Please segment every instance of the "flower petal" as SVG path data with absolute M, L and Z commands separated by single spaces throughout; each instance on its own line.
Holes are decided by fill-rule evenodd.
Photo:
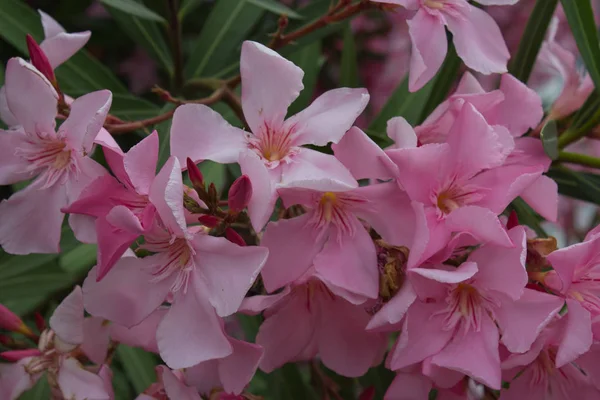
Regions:
M 22 132 L 9 130 L 8 131 L 0 130 L 0 185 L 11 185 L 15 183 L 29 179 L 33 177 L 34 171 L 26 172 L 30 162 L 17 154 L 17 148 L 27 147 L 27 137 Z
M 245 152 L 240 155 L 239 162 L 242 174 L 247 175 L 252 183 L 252 196 L 248 204 L 248 214 L 255 230 L 260 232 L 271 216 L 278 196 L 275 187 L 274 183 L 264 163 L 260 160 L 256 154 L 249 152 Z
M 202 400 L 195 387 L 189 387 L 185 385 L 185 383 L 178 379 L 170 369 L 164 366 L 158 366 L 157 371 L 160 375 L 164 386 L 165 392 L 170 399 L 193 400 Z
M 69 116 L 65 122 L 60 126 L 59 131 L 64 133 L 70 146 L 76 151 L 86 154 L 91 153 L 94 140 L 98 134 L 103 125 L 110 108 L 112 101 L 112 93 L 107 90 L 94 91 L 76 99 L 71 105 Z
M 359 185 L 345 166 L 333 156 L 309 149 L 305 148 L 300 148 L 298 153 L 294 156 L 292 163 L 283 165 L 280 187 L 297 187 L 325 191 L 340 191 L 342 187 L 349 189 L 355 188 Z
M 152 133 L 134 146 L 127 152 L 123 159 L 124 168 L 127 173 L 129 180 L 135 189 L 139 194 L 148 194 L 150 189 L 151 184 L 155 177 L 159 148 L 159 140 L 157 131 L 153 131 Z
M 240 394 L 251 380 L 255 373 L 263 354 L 262 346 L 233 339 L 229 339 L 234 351 L 231 355 L 219 360 L 218 367 L 220 378 L 224 389 L 227 393 Z
M 103 380 L 100 376 L 86 370 L 76 359 L 69 357 L 62 361 L 61 365 L 58 371 L 57 383 L 60 388 L 64 398 L 75 400 L 97 399 L 100 400 L 110 400 L 110 396 L 107 390 Z
M 150 201 L 155 207 L 162 221 L 170 232 L 174 233 L 180 237 L 184 237 L 187 231 L 187 225 L 185 219 L 183 200 L 183 183 L 180 165 L 176 157 L 171 156 L 164 165 L 161 170 L 152 183 L 149 196 Z
M 83 293 L 80 286 L 76 286 L 73 290 L 59 305 L 54 312 L 49 322 L 50 326 L 60 339 L 62 341 L 74 345 L 78 345 L 84 342 L 84 329 L 83 325 L 84 319 L 84 312 Z
M 468 232 L 478 239 L 482 241 L 496 244 L 500 246 L 508 247 L 512 247 L 513 245 L 506 231 L 494 213 L 488 209 L 475 206 L 463 206 L 450 213 L 446 219 L 446 227 L 453 232 Z

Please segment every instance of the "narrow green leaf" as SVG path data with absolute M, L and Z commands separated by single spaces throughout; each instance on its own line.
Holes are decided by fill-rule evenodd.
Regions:
M 513 201 L 509 207 L 514 210 L 517 214 L 520 223 L 528 226 L 534 230 L 539 237 L 546 237 L 548 236 L 540 224 L 543 220 L 522 198 L 518 197 Z
M 600 43 L 599 45 L 597 30 L 594 19 L 594 14 L 590 0 L 561 0 L 561 3 L 581 55 L 588 71 L 593 81 L 597 91 L 600 91 Z
M 550 168 L 547 175 L 555 181 L 558 186 L 558 190 L 560 194 L 595 204 L 600 204 L 600 175 L 584 172 L 574 171 L 562 166 Z
M 197 40 L 185 69 L 185 74 L 188 78 L 204 76 L 208 76 L 221 70 L 232 54 L 236 54 L 240 45 L 252 28 L 263 14 L 263 10 L 245 0 L 219 0 L 212 9 Z
M 122 368 L 134 388 L 136 393 L 141 393 L 156 381 L 155 367 L 158 363 L 156 356 L 141 349 L 119 344 L 116 351 L 116 355 L 120 362 Z
M 586 133 L 600 123 L 600 96 L 597 91 L 593 91 L 579 110 L 575 114 L 570 129 L 582 133 Z
M 348 87 L 355 88 L 359 86 L 358 63 L 357 50 L 355 40 L 355 36 L 349 23 L 347 22 L 343 37 L 344 43 L 341 59 L 341 66 L 340 87 Z
M 32 35 L 39 43 L 43 38 L 43 32 L 39 15 L 22 0 L 2 0 L 0 3 L 0 36 L 9 43 L 16 48 L 23 54 L 28 54 L 25 38 L 28 33 Z
M 449 44 L 448 52 L 441 68 L 433 79 L 434 83 L 426 102 L 422 110 L 419 120 L 414 123 L 418 124 L 422 123 L 435 109 L 435 108 L 445 100 L 453 86 L 456 80 L 462 62 L 460 58 L 459 58 L 453 45 Z
M 126 12 L 116 6 L 107 5 L 107 9 L 111 15 L 124 32 L 137 44 L 141 45 L 148 53 L 153 58 L 166 70 L 169 75 L 173 75 L 173 64 L 170 49 L 164 37 L 160 24 L 152 20 L 147 20 L 133 14 Z M 142 4 L 139 0 L 129 0 L 133 3 Z
M 99 0 L 103 4 L 120 10 L 128 14 L 138 17 L 142 19 L 164 23 L 167 21 L 161 16 L 149 9 L 141 3 L 134 0 Z
M 304 88 L 297 99 L 292 104 L 288 110 L 288 115 L 293 115 L 299 112 L 308 106 L 313 97 L 319 74 L 323 64 L 323 58 L 321 52 L 322 46 L 320 41 L 316 41 L 311 44 L 303 48 L 292 54 L 288 59 L 301 68 L 304 72 L 304 76 L 303 80 Z
M 170 131 L 172 119 L 168 120 L 158 124 L 154 127 L 157 131 L 159 136 L 159 154 L 158 158 L 157 169 L 160 170 L 164 164 L 168 159 L 170 155 Z M 169 111 L 173 109 L 174 105 L 169 103 L 162 108 L 160 112 L 161 114 Z
M 97 249 L 97 245 L 91 244 L 80 244 L 73 249 L 62 253 L 59 258 L 59 264 L 64 271 L 75 277 L 81 277 L 86 275 L 89 270 L 96 264 Z
M 540 135 L 545 153 L 553 160 L 557 159 L 559 154 L 558 143 L 558 133 L 557 122 L 554 120 L 549 120 L 543 127 L 540 133 Z
M 191 12 L 202 4 L 203 0 L 183 0 L 183 1 L 180 7 L 178 14 L 179 19 L 183 21 L 187 15 L 191 13 Z
M 50 388 L 46 374 L 44 373 L 38 380 L 34 386 L 29 390 L 22 394 L 18 399 L 21 400 L 31 400 L 50 399 L 51 397 Z
M 288 7 L 274 0 L 247 0 L 248 2 L 266 10 L 279 15 L 285 15 L 292 19 L 302 19 L 303 17 L 295 11 Z
M 509 72 L 518 79 L 526 84 L 531 73 L 540 49 L 545 37 L 546 32 L 559 0 L 537 0 L 534 8 L 530 15 L 517 52 L 509 65 Z

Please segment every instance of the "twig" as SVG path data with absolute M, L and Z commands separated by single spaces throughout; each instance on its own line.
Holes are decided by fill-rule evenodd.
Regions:
M 183 56 L 181 40 L 181 30 L 180 21 L 178 16 L 179 4 L 179 0 L 168 0 L 169 27 L 171 40 L 174 63 L 174 86 L 176 93 L 182 88 L 184 83 L 183 74 Z
M 560 151 L 557 161 L 585 166 L 595 168 L 600 168 L 600 158 L 589 156 L 584 154 L 580 154 L 568 152 Z

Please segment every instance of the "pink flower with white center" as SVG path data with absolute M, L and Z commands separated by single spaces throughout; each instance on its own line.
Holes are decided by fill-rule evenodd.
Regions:
M 357 305 L 369 299 L 377 298 L 379 290 L 379 276 L 375 246 L 361 219 L 366 222 L 383 236 L 384 240 L 406 246 L 412 244 L 414 218 L 408 197 L 399 188 L 394 181 L 362 187 L 348 191 L 333 191 L 323 192 L 306 189 L 281 189 L 279 193 L 286 207 L 298 204 L 304 205 L 308 212 L 298 217 L 269 223 L 260 243 L 269 249 L 270 256 L 262 272 L 263 282 L 267 291 L 271 292 L 298 279 L 312 267 L 319 279 L 327 283 L 334 293 L 345 297 Z
M 266 261 L 268 250 L 262 247 L 251 246 L 241 247 L 225 239 L 210 236 L 199 226 L 188 228 L 185 219 L 183 203 L 183 186 L 180 165 L 176 158 L 171 157 L 153 181 L 149 190 L 149 200 L 155 207 L 159 217 L 152 228 L 143 235 L 145 242 L 141 247 L 155 254 L 143 258 L 123 257 L 114 266 L 101 282 L 97 281 L 98 267 L 93 268 L 83 286 L 86 310 L 90 313 L 128 327 L 135 326 L 153 312 L 166 300 L 172 301 L 172 305 L 158 326 L 156 337 L 161 356 L 171 368 L 186 368 L 208 360 L 224 357 L 232 353 L 232 347 L 225 336 L 220 318 L 236 312 L 244 297 Z
M 42 253 L 58 253 L 63 215 L 60 210 L 76 199 L 84 188 L 96 178 L 107 174 L 106 170 L 88 156 L 92 149 L 93 142 L 103 124 L 111 104 L 112 96 L 109 91 L 99 91 L 88 94 L 73 102 L 69 116 L 56 131 L 56 120 L 58 95 L 46 78 L 30 65 L 20 58 L 14 58 L 8 61 L 6 76 L 6 97 L 8 106 L 18 122 L 18 128 L 0 132 L 0 185 L 6 185 L 34 178 L 31 184 L 0 204 L 0 244 L 6 252 L 17 254 Z M 77 230 L 77 219 L 70 218 L 71 225 Z
M 525 399 L 546 400 L 568 400 L 574 398 L 588 400 L 596 399 L 600 397 L 597 380 L 599 355 L 597 347 L 590 350 L 593 340 L 592 335 L 590 314 L 575 301 L 567 300 L 568 309 L 567 313 L 546 327 L 533 344 L 530 350 L 522 354 L 511 354 L 502 363 L 503 379 L 511 384 L 509 388 L 501 392 L 500 400 Z
M 264 310 L 265 321 L 261 325 L 255 342 L 264 348 L 264 355 L 258 367 L 268 373 L 288 362 L 310 360 L 318 356 L 326 366 L 342 376 L 357 377 L 363 375 L 372 366 L 381 362 L 386 344 L 386 336 L 379 333 L 366 332 L 365 328 L 370 317 L 363 305 L 354 305 L 344 297 L 334 294 L 337 290 L 308 271 L 306 275 L 280 293 L 269 296 L 254 296 L 245 299 L 240 311 L 249 314 L 256 314 Z
M 270 217 L 277 198 L 277 189 L 281 187 L 300 187 L 326 191 L 333 185 L 345 185 L 348 189 L 356 187 L 356 182 L 343 165 L 333 157 L 301 146 L 309 144 L 323 146 L 330 142 L 337 143 L 368 104 L 369 97 L 365 89 L 342 88 L 329 91 L 317 98 L 308 108 L 285 120 L 287 109 L 303 88 L 303 70 L 275 52 L 258 43 L 247 41 L 243 43 L 241 56 L 242 108 L 251 132 L 247 132 L 231 126 L 217 113 L 202 105 L 186 105 L 176 108 L 171 129 L 171 152 L 182 162 L 189 156 L 195 163 L 206 159 L 222 163 L 239 162 L 242 170 L 252 181 L 253 195 L 248 206 L 249 215 L 256 230 L 261 230 Z
M 434 76 L 441 66 L 447 52 L 447 40 L 445 26 L 453 35 L 453 42 L 458 55 L 468 67 L 484 74 L 503 73 L 507 71 L 507 63 L 510 55 L 498 26 L 494 20 L 484 11 L 471 5 L 465 0 L 372 0 L 376 2 L 400 5 L 410 10 L 415 11 L 415 15 L 408 21 L 409 31 L 412 42 L 412 51 L 409 75 L 409 89 L 413 92 L 421 88 Z M 501 4 L 514 4 L 519 0 L 483 0 L 479 3 L 484 5 Z
M 98 244 L 98 269 L 97 278 L 102 279 L 110 270 L 134 241 L 153 226 L 156 215 L 156 208 L 149 200 L 150 190 L 154 181 L 159 148 L 158 134 L 154 132 L 132 147 L 126 154 L 108 147 L 104 148 L 105 158 L 115 176 L 106 175 L 97 179 L 85 188 L 77 200 L 64 210 L 68 213 L 85 215 L 95 219 L 95 234 Z
M 400 336 L 389 359 L 390 368 L 394 370 L 401 369 L 422 361 L 429 363 L 434 367 L 444 368 L 466 374 L 481 383 L 499 391 L 501 384 L 500 357 L 498 347 L 500 342 L 513 352 L 526 352 L 540 332 L 560 310 L 563 305 L 562 298 L 525 288 L 529 278 L 525 269 L 526 239 L 524 228 L 518 226 L 507 232 L 515 246 L 509 249 L 489 244 L 484 245 L 469 254 L 467 260 L 457 268 L 448 265 L 426 266 L 409 270 L 409 278 L 419 299 L 408 307 Z M 400 310 L 407 309 L 398 304 Z

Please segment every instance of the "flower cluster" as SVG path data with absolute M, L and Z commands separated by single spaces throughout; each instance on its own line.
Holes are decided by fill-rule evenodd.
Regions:
M 191 102 L 175 108 L 169 133 L 170 158 L 159 166 L 159 135 L 155 130 L 125 152 L 105 129 L 113 95 L 105 89 L 73 99 L 63 94 L 53 70 L 87 43 L 89 33 L 67 34 L 52 18 L 41 13 L 46 39 L 39 46 L 28 37 L 31 62 L 15 57 L 6 64 L 6 84 L 0 91 L 0 115 L 9 128 L 0 132 L 0 185 L 32 181 L 0 204 L 0 247 L 11 254 L 58 253 L 64 215 L 79 241 L 98 245 L 97 264 L 55 310 L 47 326 L 38 320 L 38 333 L 5 307 L 0 308 L 0 327 L 26 338 L 2 337 L 14 349 L 0 353 L 9 363 L 0 365 L 0 399 L 16 399 L 44 375 L 56 399 L 114 399 L 109 362 L 119 342 L 159 354 L 165 364 L 157 367 L 158 380 L 137 399 L 252 399 L 245 390 L 258 368 L 268 374 L 287 363 L 317 360 L 342 377 L 359 377 L 381 362 L 396 375 L 384 399 L 426 400 L 434 392 L 438 399 L 547 399 L 600 399 L 600 229 L 591 230 L 582 242 L 558 250 L 554 239 L 540 238 L 507 209 L 519 197 L 549 222 L 558 219 L 558 185 L 546 175 L 551 163 L 538 136 L 530 134 L 545 118 L 539 94 L 505 71 L 509 55 L 499 27 L 486 12 L 464 0 L 376 0 L 412 10 L 408 25 L 412 46 L 409 85 L 413 92 L 427 83 L 439 69 L 447 52 L 446 26 L 451 33 L 456 52 L 468 67 L 483 74 L 502 73 L 497 89 L 485 90 L 471 72 L 465 72 L 451 95 L 417 127 L 398 116 L 387 121 L 388 148 L 383 149 L 354 123 L 370 102 L 366 88 L 339 88 L 324 92 L 301 112 L 288 117 L 288 109 L 303 89 L 303 70 L 267 46 L 246 40 L 240 49 L 241 110 L 247 129 L 236 128 L 209 106 Z M 547 119 L 569 116 L 592 90 L 591 78 L 576 74 L 575 56 L 558 44 L 553 31 L 543 46 L 540 61 L 558 69 L 566 81 Z M 223 202 L 214 184 L 205 180 L 197 165 L 205 161 L 239 165 L 241 172 Z M 253 344 L 226 329 L 226 321 L 237 313 L 264 317 Z M 517 0 L 479 0 L 482 5 L 509 5 Z M 92 157 L 102 151 L 104 166 Z

